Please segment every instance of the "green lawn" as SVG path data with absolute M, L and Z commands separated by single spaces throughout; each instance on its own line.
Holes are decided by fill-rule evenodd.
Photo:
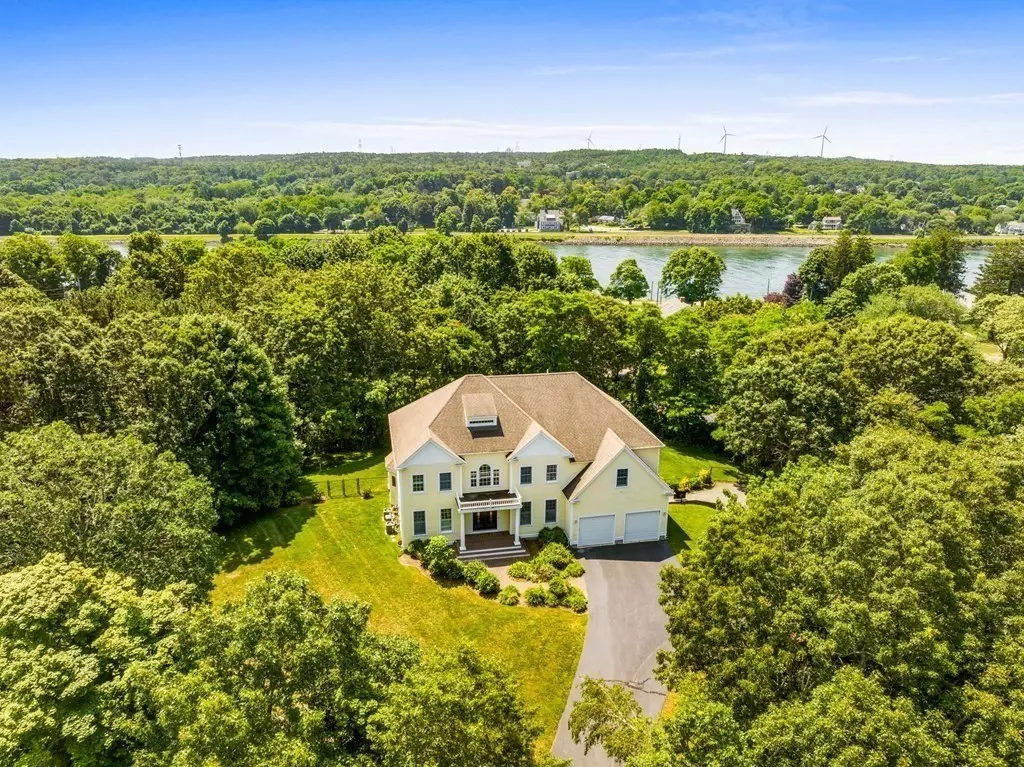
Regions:
M 700 469 L 712 467 L 714 481 L 736 482 L 742 477 L 741 472 L 726 459 L 714 452 L 705 448 L 678 444 L 666 446 L 662 451 L 660 462 L 660 476 L 673 488 L 683 476 L 695 477 Z
M 679 556 L 681 552 L 691 550 L 698 546 L 717 509 L 711 504 L 692 502 L 681 504 L 670 504 L 669 510 L 668 534 L 667 539 L 675 554 Z
M 581 653 L 587 618 L 561 609 L 500 606 L 464 586 L 442 587 L 417 570 L 399 563 L 399 546 L 385 535 L 381 512 L 386 503 L 385 480 L 370 483 L 382 491 L 371 500 L 336 497 L 316 506 L 284 509 L 228 534 L 225 567 L 215 580 L 214 602 L 240 598 L 249 582 L 272 570 L 293 569 L 305 576 L 325 597 L 357 598 L 372 605 L 371 625 L 378 631 L 400 633 L 421 639 L 426 648 L 444 647 L 468 640 L 489 656 L 505 664 L 520 679 L 525 700 L 536 708 L 544 733 L 537 747 L 545 752 L 550 749 Z M 381 452 L 319 471 L 308 479 L 321 483 L 355 476 L 384 478 Z
M 695 476 L 701 468 L 712 467 L 714 481 L 735 482 L 742 478 L 742 473 L 724 457 L 708 449 L 680 444 L 666 446 L 662 451 L 659 474 L 670 486 L 675 486 L 682 476 Z M 669 504 L 668 542 L 677 556 L 683 551 L 689 550 L 699 543 L 716 510 L 712 504 L 690 502 L 682 504 Z

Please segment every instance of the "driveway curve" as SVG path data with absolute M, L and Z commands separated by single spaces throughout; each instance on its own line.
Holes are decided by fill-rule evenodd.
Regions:
M 569 697 L 559 725 L 552 751 L 555 756 L 571 759 L 574 767 L 607 767 L 615 764 L 598 745 L 585 756 L 583 746 L 574 743 L 568 729 L 568 716 L 574 703 L 580 698 L 580 684 L 585 676 L 619 682 L 628 686 L 647 715 L 656 715 L 664 704 L 665 689 L 653 676 L 657 650 L 668 646 L 666 627 L 667 618 L 658 602 L 660 569 L 664 564 L 677 562 L 666 541 L 656 542 L 593 548 L 583 554 L 590 611 L 584 646 Z

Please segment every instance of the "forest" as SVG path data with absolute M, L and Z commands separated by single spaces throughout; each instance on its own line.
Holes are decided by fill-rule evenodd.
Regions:
M 812 225 L 826 216 L 840 216 L 855 233 L 910 234 L 940 226 L 976 234 L 990 234 L 997 224 L 1024 218 L 1024 171 L 1018 166 L 946 166 L 862 159 L 679 153 L 671 150 L 653 149 L 639 151 L 578 150 L 549 153 L 439 153 L 390 155 L 353 153 L 165 159 L 74 158 L 70 159 L 0 159 L 0 236 L 15 233 L 126 234 L 149 231 L 171 234 L 240 235 L 374 229 L 380 226 L 478 232 L 533 226 L 536 210 L 562 208 L 571 225 L 584 225 L 599 216 L 612 216 L 631 227 L 729 232 L 734 208 L 740 211 L 756 233 Z
M 235 239 L 218 246 L 141 231 L 130 235 L 127 256 L 74 232 L 53 239 L 22 232 L 0 242 L 0 765 L 494 765 L 556 764 L 533 751 L 536 728 L 509 674 L 469 646 L 445 653 L 369 629 L 365 604 L 325 600 L 294 572 L 273 573 L 232 604 L 209 601 L 223 532 L 300 500 L 303 469 L 326 454 L 386 444 L 386 413 L 464 374 L 576 370 L 623 403 L 663 439 L 715 447 L 740 461 L 750 477 L 748 503 L 731 502 L 714 517 L 703 544 L 661 575 L 672 649 L 661 655 L 659 674 L 678 701 L 665 718 L 648 721 L 624 689 L 591 680 L 570 721 L 576 735 L 631 766 L 718 764 L 743 767 L 853 763 L 1009 767 L 1024 757 L 1024 242 L 1006 241 L 990 250 L 969 309 L 963 304 L 965 239 L 955 226 L 934 226 L 889 262 L 876 260 L 869 239 L 843 231 L 832 246 L 816 248 L 780 292 L 760 298 L 717 296 L 725 263 L 705 248 L 680 248 L 664 267 L 663 288 L 691 305 L 667 318 L 636 289 L 635 263 L 623 262 L 608 285 L 598 285 L 588 262 L 501 234 L 408 236 L 384 224 L 365 237 Z M 136 183 L 138 195 L 188 176 L 187 166 L 126 164 L 102 180 L 95 166 L 68 161 L 68 174 L 84 187 Z M 71 195 L 54 177 L 31 194 Z

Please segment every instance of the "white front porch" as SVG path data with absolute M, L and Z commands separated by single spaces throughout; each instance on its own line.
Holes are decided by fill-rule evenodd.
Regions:
M 455 497 L 459 513 L 460 551 L 467 551 L 467 534 L 489 534 L 506 532 L 512 535 L 514 546 L 520 546 L 520 517 L 519 510 L 523 503 L 518 491 L 499 490 L 499 491 L 468 493 Z M 507 510 L 508 518 L 507 530 L 500 529 L 500 513 Z

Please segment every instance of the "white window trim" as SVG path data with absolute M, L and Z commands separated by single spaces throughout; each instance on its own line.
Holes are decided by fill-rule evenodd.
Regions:
M 428 533 L 427 517 L 426 510 L 419 509 L 412 511 L 413 533 L 413 538 L 422 538 L 427 537 Z M 421 512 L 423 516 L 423 524 L 424 532 L 420 534 L 416 533 L 416 515 Z
M 616 469 L 614 483 L 615 489 L 620 490 L 629 488 L 631 481 L 631 473 L 628 467 L 621 467 Z M 621 471 L 626 471 L 626 483 L 621 486 L 618 482 L 618 473 Z
M 559 472 L 558 463 L 554 464 L 549 464 L 545 465 L 545 483 L 558 483 Z M 555 469 L 555 475 L 554 479 L 547 479 L 547 470 L 548 466 L 553 466 Z
M 520 517 L 520 526 L 533 526 L 533 507 L 531 501 L 524 501 L 519 511 Z M 522 522 L 522 512 L 525 508 L 529 510 L 529 522 Z
M 478 487 L 478 472 L 475 470 L 471 470 L 469 474 L 470 474 L 470 480 L 469 478 L 470 487 L 474 488 Z
M 438 528 L 441 533 L 449 533 L 453 532 L 454 526 L 454 520 L 453 509 L 445 507 L 445 508 L 439 509 L 439 518 L 438 516 L 439 523 Z M 448 511 L 449 513 L 447 530 L 444 525 L 443 511 Z
M 438 472 L 438 492 L 450 492 L 453 488 L 453 479 L 452 472 Z M 449 478 L 449 487 L 443 489 L 441 479 L 444 474 L 447 474 Z
M 494 469 L 488 464 L 481 464 L 477 469 L 477 474 L 479 487 L 490 487 L 494 485 L 493 477 L 494 473 Z M 488 469 L 486 477 L 486 483 L 484 480 L 484 476 L 481 470 L 485 465 Z
M 424 474 L 412 474 L 411 477 L 410 482 L 413 494 L 420 494 L 425 493 L 425 486 L 426 486 Z M 416 479 L 418 476 L 421 480 L 422 486 L 420 490 L 416 490 Z
M 557 514 L 558 510 L 557 505 L 557 499 L 545 499 L 544 518 L 544 524 L 547 525 L 553 524 L 557 524 Z M 547 516 L 548 511 L 547 506 L 549 501 L 552 501 L 554 504 L 554 518 L 552 521 L 548 521 Z
M 519 468 L 519 485 L 533 485 L 533 465 L 521 465 Z M 523 471 L 524 469 L 528 470 L 530 474 L 530 478 L 527 482 L 523 480 Z

